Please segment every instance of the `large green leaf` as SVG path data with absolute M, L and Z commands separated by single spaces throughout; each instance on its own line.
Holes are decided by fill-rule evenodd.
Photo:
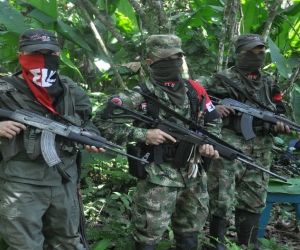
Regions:
M 16 52 L 18 49 L 19 38 L 19 34 L 18 34 L 11 32 L 1 32 L 0 35 L 0 62 L 3 63 L 9 62 L 13 60 L 16 60 Z
M 80 35 L 82 34 L 78 34 L 78 31 L 67 24 L 65 24 L 62 20 L 58 19 L 56 25 L 56 29 L 58 33 L 67 39 L 73 42 L 84 49 L 88 51 L 92 52 L 91 48 L 89 46 L 84 40 L 84 38 Z
M 295 84 L 293 89 L 291 93 L 291 101 L 293 108 L 294 113 L 296 120 L 297 123 L 300 124 L 300 93 L 300 87 L 296 84 Z M 300 80 L 299 81 L 300 83 Z
M 63 51 L 61 51 L 60 56 L 60 58 L 64 63 L 65 64 L 74 70 L 76 73 L 85 84 L 86 82 L 81 73 L 78 69 L 69 58 L 65 55 Z
M 292 73 L 292 68 L 288 66 L 287 59 L 281 54 L 280 53 L 278 48 L 275 44 L 271 39 L 272 38 L 268 37 L 267 40 L 270 50 L 271 59 L 276 66 L 281 76 L 285 77 L 286 79 L 290 77 Z
M 29 28 L 25 23 L 25 20 L 22 14 L 16 9 L 13 6 L 9 1 L 4 1 L 0 0 L 0 24 L 4 25 L 7 31 L 13 32 L 17 34 L 21 34 L 22 33 Z
M 49 25 L 55 22 L 57 20 L 53 18 L 42 11 L 38 9 L 35 9 L 29 13 L 28 16 L 34 17 L 36 19 L 44 25 L 48 26 Z
M 133 30 L 131 31 L 138 32 L 139 32 L 139 27 L 135 12 L 134 11 L 131 5 L 128 1 L 129 0 L 124 0 L 120 1 L 117 7 L 118 11 L 122 13 L 131 20 L 132 26 L 133 24 Z
M 55 0 L 28 0 L 29 3 L 33 6 L 37 8 L 45 13 L 49 16 L 55 19 L 57 19 L 57 1 Z
M 268 15 L 268 11 L 264 8 L 264 4 L 263 1 L 257 0 L 253 0 L 249 1 L 243 0 L 245 1 L 241 1 L 242 5 L 243 17 L 241 28 L 241 33 L 253 33 L 253 31 L 257 29 L 266 19 Z

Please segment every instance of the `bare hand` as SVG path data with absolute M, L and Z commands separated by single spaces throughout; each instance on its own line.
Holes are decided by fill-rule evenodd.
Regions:
M 235 110 L 228 106 L 224 105 L 216 105 L 215 107 L 217 111 L 222 118 L 228 116 L 230 113 L 235 114 Z
M 106 150 L 102 148 L 98 148 L 94 146 L 84 145 L 85 149 L 89 152 L 96 153 L 101 153 L 106 152 Z
M 158 145 L 163 143 L 167 140 L 168 140 L 174 143 L 176 142 L 176 139 L 171 136 L 168 134 L 164 132 L 159 129 L 149 129 L 147 132 L 145 143 L 148 144 L 154 145 Z
M 217 150 L 214 150 L 213 146 L 208 144 L 205 144 L 199 147 L 199 153 L 203 156 L 211 158 L 219 158 L 219 154 Z
M 1 122 L 0 123 L 0 136 L 10 138 L 8 139 L 12 139 L 15 136 L 21 132 L 21 130 L 26 130 L 26 126 L 24 124 L 12 121 L 3 121 Z
M 274 131 L 279 134 L 284 134 L 289 133 L 291 132 L 289 126 L 284 126 L 284 124 L 280 122 L 277 122 L 275 126 L 274 127 Z

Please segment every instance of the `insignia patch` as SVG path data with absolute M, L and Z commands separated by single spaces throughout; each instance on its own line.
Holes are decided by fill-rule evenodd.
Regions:
M 122 99 L 117 97 L 113 97 L 110 101 L 111 101 L 115 103 L 120 106 L 124 103 L 123 102 Z
M 144 111 L 148 110 L 147 109 L 147 103 L 142 103 L 141 105 L 141 109 Z
M 175 86 L 176 82 L 170 81 L 167 82 L 166 83 L 165 81 L 164 86 L 173 88 Z
M 208 103 L 206 103 L 206 107 L 209 113 L 210 112 L 212 111 L 215 110 L 215 108 L 211 101 Z

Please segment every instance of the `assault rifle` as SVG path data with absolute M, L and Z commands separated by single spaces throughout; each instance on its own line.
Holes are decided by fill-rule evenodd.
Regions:
M 291 129 L 300 132 L 300 125 L 291 121 L 288 119 L 276 114 L 269 111 L 264 111 L 253 107 L 248 105 L 229 98 L 221 99 L 211 96 L 209 96 L 211 100 L 215 105 L 219 104 L 228 106 L 239 112 L 236 114 L 241 116 L 241 130 L 244 137 L 247 140 L 257 137 L 253 131 L 252 124 L 254 117 L 258 118 L 265 122 L 268 122 L 272 124 L 277 124 L 275 123 L 280 122 L 287 126 Z
M 50 167 L 61 162 L 60 158 L 59 158 L 55 149 L 55 138 L 56 134 L 64 137 L 76 142 L 87 145 L 94 146 L 98 148 L 103 148 L 121 155 L 129 157 L 142 162 L 143 163 L 149 163 L 144 157 L 140 159 L 134 156 L 128 154 L 124 151 L 121 151 L 122 147 L 108 141 L 104 138 L 100 136 L 91 133 L 79 127 L 72 125 L 66 125 L 39 115 L 35 113 L 26 110 L 20 109 L 22 110 L 11 111 L 0 109 L 0 117 L 4 117 L 24 124 L 29 125 L 42 130 L 41 139 L 41 148 L 44 159 Z M 116 150 L 116 148 L 120 150 Z
M 251 166 L 259 169 L 284 181 L 287 181 L 287 179 L 259 166 L 255 164 L 253 159 L 242 152 L 236 149 L 219 138 L 208 132 L 201 129 L 202 128 L 191 121 L 189 125 L 196 127 L 203 132 L 201 135 L 188 129 L 173 122 L 165 120 L 163 121 L 146 116 L 136 111 L 127 108 L 123 106 L 119 105 L 112 101 L 108 102 L 108 103 L 104 113 L 102 114 L 101 118 L 104 119 L 127 118 L 136 119 L 148 125 L 153 128 L 157 128 L 170 135 L 178 139 L 192 143 L 198 145 L 210 144 L 218 151 L 220 156 L 226 159 L 231 161 L 236 159 Z M 114 113 L 115 109 L 119 109 L 123 111 L 123 113 Z

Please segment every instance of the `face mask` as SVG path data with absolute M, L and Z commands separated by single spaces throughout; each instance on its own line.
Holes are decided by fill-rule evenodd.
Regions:
M 161 78 L 163 79 L 176 81 L 180 79 L 181 77 L 181 73 L 183 62 L 182 58 L 176 58 L 178 59 L 164 60 L 160 60 L 155 62 L 150 65 L 152 77 L 160 79 Z
M 63 92 L 63 89 L 59 81 L 58 75 L 59 61 L 59 57 L 54 55 L 34 54 L 30 54 L 26 55 L 23 55 L 18 58 L 22 67 L 22 76 L 26 81 L 29 87 L 39 102 L 54 113 L 58 113 L 54 109 L 54 105 L 58 98 Z
M 263 65 L 265 60 L 266 55 L 264 54 L 245 54 L 239 53 L 237 54 L 236 55 L 236 67 L 240 69 L 243 73 L 248 74 L 254 73 L 258 72 Z

